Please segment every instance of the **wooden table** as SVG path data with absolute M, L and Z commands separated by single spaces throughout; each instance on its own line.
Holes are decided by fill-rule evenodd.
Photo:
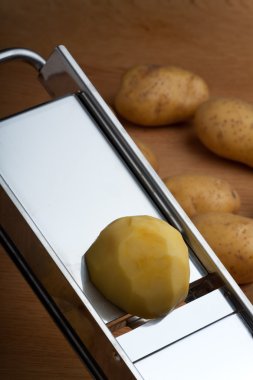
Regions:
M 34 0 L 0 0 L 0 49 L 10 47 L 25 47 L 36 51 L 46 58 L 55 46 L 61 44 L 65 45 L 109 104 L 113 104 L 113 99 L 119 85 L 122 73 L 131 66 L 139 63 L 172 64 L 191 70 L 202 76 L 209 85 L 212 96 L 238 97 L 253 103 L 253 49 L 253 2 L 249 0 L 164 0 L 100 0 L 96 1 L 80 0 Z M 0 327 L 1 331 L 0 348 L 0 378 L 4 380 L 19 379 L 62 379 L 86 379 L 90 378 L 84 367 L 3 250 L 0 252 Z M 189 124 L 159 128 L 142 128 L 123 122 L 130 135 L 146 143 L 156 153 L 159 163 L 159 175 L 163 177 L 185 171 L 206 172 L 228 180 L 239 192 L 242 200 L 241 214 L 253 218 L 253 177 L 251 169 L 243 165 L 221 159 L 206 150 L 197 140 Z M 0 65 L 0 118 L 48 100 L 48 96 L 36 79 L 36 73 L 30 66 L 17 62 Z M 243 288 L 253 302 L 253 285 Z

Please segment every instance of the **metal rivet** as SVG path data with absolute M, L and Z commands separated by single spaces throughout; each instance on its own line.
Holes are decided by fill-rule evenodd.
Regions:
M 113 356 L 114 360 L 118 362 L 122 360 L 121 359 L 118 353 L 114 351 L 113 354 Z

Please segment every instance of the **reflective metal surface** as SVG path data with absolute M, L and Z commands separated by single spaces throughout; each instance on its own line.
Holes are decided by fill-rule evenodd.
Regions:
M 180 380 L 184 379 L 191 380 L 201 379 L 210 380 L 221 380 L 225 379 L 234 380 L 252 380 L 253 368 L 253 340 L 251 335 L 241 322 L 240 317 L 236 314 L 227 317 L 197 332 L 146 358 L 136 363 L 136 366 L 145 380 L 163 380 L 167 379 Z
M 46 62 L 40 55 L 28 49 L 20 48 L 12 48 L 10 49 L 1 50 L 0 53 L 0 62 L 5 62 L 13 60 L 21 60 L 26 62 L 30 64 L 36 68 L 38 70 L 39 70 L 43 67 Z
M 172 312 L 162 319 L 151 321 L 130 332 L 123 335 L 118 338 L 119 343 L 133 362 L 136 362 L 144 357 L 162 349 L 179 340 L 228 315 L 235 311 L 218 289 L 190 303 L 182 306 Z
M 123 313 L 106 301 L 88 280 L 83 256 L 103 228 L 115 219 L 122 216 L 146 214 L 161 218 L 162 216 L 110 144 L 91 118 L 80 104 L 76 97 L 70 96 L 10 119 L 5 120 L 1 126 L 1 150 L 0 155 L 2 176 L 4 181 L 19 200 L 40 231 L 78 285 L 83 290 L 103 320 L 107 322 L 119 317 Z M 191 264 L 191 282 L 200 277 L 199 270 Z
M 72 331 L 71 335 L 76 337 L 75 340 L 68 338 L 75 350 L 83 352 L 81 357 L 88 366 L 94 362 L 98 372 L 104 372 L 103 380 L 108 378 L 117 380 L 121 375 L 126 380 L 140 379 L 138 372 L 119 345 L 108 328 L 96 312 L 94 308 L 82 291 L 73 279 L 66 268 L 62 263 L 46 239 L 14 195 L 7 190 L 7 194 L 1 187 L 0 194 L 1 224 L 10 241 L 11 245 L 18 247 L 16 254 L 25 263 L 30 276 L 35 279 L 43 293 L 44 297 L 50 305 L 51 309 L 57 310 L 57 315 L 60 316 L 61 326 L 64 326 L 64 332 L 67 336 L 65 325 L 67 325 L 68 331 Z M 92 359 L 90 363 L 83 359 L 86 351 Z M 95 377 L 99 380 L 102 377 Z

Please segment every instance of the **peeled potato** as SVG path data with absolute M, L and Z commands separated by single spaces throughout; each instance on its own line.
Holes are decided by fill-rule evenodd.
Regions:
M 145 126 L 157 126 L 175 123 L 183 121 L 192 117 L 199 105 L 209 98 L 209 88 L 202 78 L 190 72 L 177 67 L 171 66 L 139 65 L 132 68 L 126 72 L 122 79 L 121 85 L 115 99 L 115 107 L 118 113 L 126 119 L 137 124 Z
M 193 222 L 227 269 L 238 283 L 239 284 L 244 284 L 253 282 L 253 219 L 228 213 L 207 213 L 205 214 L 197 215 L 192 218 Z
M 166 222 L 150 216 L 132 216 L 118 219 L 106 227 L 100 234 L 96 240 L 85 254 L 86 262 L 91 281 L 106 298 L 127 313 L 146 318 L 154 318 L 163 316 L 170 311 L 187 296 L 189 285 L 189 265 L 188 250 L 180 233 Z
M 164 180 L 165 184 L 177 200 L 189 217 L 198 214 L 213 211 L 218 211 L 235 213 L 239 210 L 240 204 L 240 198 L 238 194 L 227 181 L 209 175 L 191 174 L 183 174 L 169 177 Z

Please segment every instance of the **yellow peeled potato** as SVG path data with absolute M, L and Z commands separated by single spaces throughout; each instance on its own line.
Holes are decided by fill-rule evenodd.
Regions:
M 132 68 L 126 72 L 122 79 L 121 85 L 115 99 L 115 107 L 118 113 L 126 119 L 134 123 L 145 126 L 158 126 L 180 122 L 192 117 L 199 105 L 209 98 L 209 91 L 207 85 L 203 79 L 193 73 L 177 67 L 170 66 L 140 65 Z
M 193 222 L 203 236 L 220 259 L 230 273 L 239 284 L 244 284 L 253 282 L 253 219 L 228 213 L 207 213 L 205 214 L 197 215 L 192 218 Z
M 220 156 L 233 160 L 238 161 L 253 167 L 253 105 L 250 104 L 238 99 L 217 98 L 206 102 L 199 107 L 196 113 L 194 120 L 195 129 L 198 137 L 205 146 L 213 152 Z
M 191 174 L 183 174 L 169 177 L 164 180 L 165 184 L 177 200 L 189 217 L 198 214 L 214 211 L 229 212 L 234 213 L 238 211 L 240 206 L 240 199 L 238 194 L 227 181 L 209 175 Z
M 127 313 L 146 318 L 154 318 L 163 316 L 170 311 L 187 296 L 189 285 L 189 266 L 188 249 L 180 233 L 166 222 L 150 216 L 131 216 L 120 218 L 108 225 L 100 234 L 85 255 L 86 262 L 91 281 L 106 298 Z

